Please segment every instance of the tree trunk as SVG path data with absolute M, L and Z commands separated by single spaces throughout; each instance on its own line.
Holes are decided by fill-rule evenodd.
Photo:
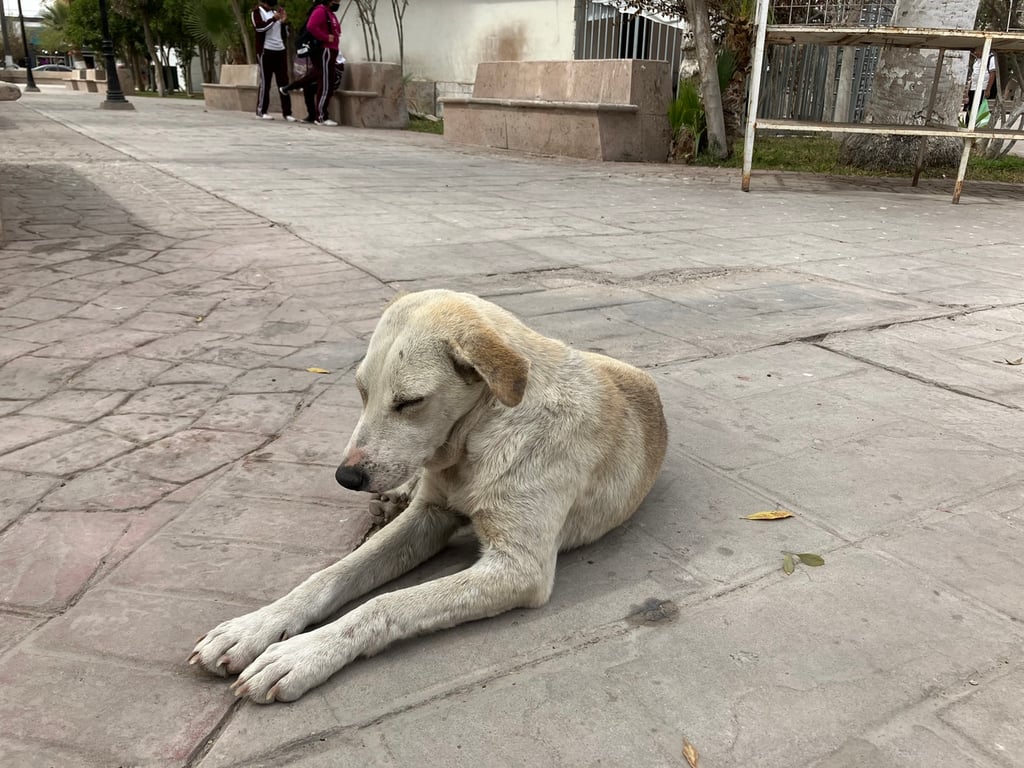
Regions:
M 155 80 L 159 96 L 164 97 L 166 92 L 162 68 L 162 62 L 157 53 L 156 47 L 154 43 L 152 32 L 148 19 L 142 15 L 141 22 L 143 29 L 145 44 L 154 66 L 155 72 Z
M 924 124 L 928 117 L 925 113 L 938 51 L 901 48 L 883 48 L 880 54 L 863 121 L 884 124 Z M 914 137 L 851 134 L 845 137 L 840 147 L 839 161 L 861 167 L 897 171 L 914 168 L 919 139 Z M 973 29 L 980 0 L 899 0 L 891 25 L 900 27 Z M 954 54 L 946 56 L 940 80 L 932 120 L 947 125 L 956 125 L 962 105 L 963 88 L 967 72 L 967 55 Z M 962 150 L 962 139 L 944 138 L 929 138 L 928 166 L 956 166 Z
M 240 0 L 230 0 L 231 9 L 240 30 L 246 58 L 246 63 L 251 64 L 255 63 L 256 59 L 253 40 L 250 31 L 250 21 L 247 17 L 247 14 L 243 12 Z
M 726 159 L 732 154 L 726 134 L 722 97 L 718 74 L 716 57 L 710 24 L 707 0 L 685 0 L 687 14 L 693 33 L 700 69 L 701 94 L 704 106 L 710 152 L 716 159 Z

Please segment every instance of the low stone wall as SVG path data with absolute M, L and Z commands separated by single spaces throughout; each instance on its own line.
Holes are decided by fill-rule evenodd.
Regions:
M 255 64 L 230 65 L 226 64 L 221 67 L 219 84 L 203 83 L 203 95 L 207 109 L 217 110 L 242 111 L 256 113 L 258 93 L 258 70 Z M 268 112 L 278 115 L 281 113 L 280 96 L 275 87 L 271 89 Z
M 372 62 L 347 63 L 341 87 L 334 96 L 328 110 L 330 118 L 343 125 L 373 128 L 405 128 L 409 122 L 401 68 L 399 64 Z M 258 72 L 255 65 L 223 65 L 221 73 L 221 82 L 217 84 L 203 83 L 204 100 L 208 109 L 256 112 Z M 269 113 L 280 114 L 280 95 L 275 88 L 271 88 Z M 292 96 L 293 110 L 298 118 L 303 116 L 302 95 L 297 93 Z
M 612 161 L 665 162 L 668 156 L 671 129 L 666 115 L 671 96 L 671 70 L 669 62 L 620 59 L 518 62 L 484 62 L 478 65 L 472 96 L 443 98 L 445 125 L 444 136 L 447 141 L 535 153 Z
M 70 76 L 76 74 L 71 72 L 33 71 L 33 79 L 37 84 L 58 85 L 62 83 Z M 8 82 L 20 84 L 26 84 L 27 80 L 27 71 L 24 69 L 0 69 L 0 79 Z
M 34 75 L 43 74 L 49 74 L 60 75 L 68 90 L 102 93 L 106 93 L 106 74 L 104 70 L 90 69 L 78 69 L 73 72 L 65 73 L 34 73 Z M 118 65 L 117 69 L 118 79 L 122 92 L 126 95 L 131 95 L 135 93 L 133 78 L 130 69 Z

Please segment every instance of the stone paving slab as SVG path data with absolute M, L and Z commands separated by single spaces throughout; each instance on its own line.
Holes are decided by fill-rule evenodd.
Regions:
M 304 736 L 296 729 L 293 750 L 268 754 L 262 761 L 245 756 L 236 765 L 281 765 L 283 754 L 301 756 L 296 765 L 412 765 L 421 749 L 443 765 L 579 765 L 602 759 L 615 764 L 678 765 L 683 737 L 697 745 L 708 764 L 781 766 L 809 763 L 862 733 L 863 723 L 896 714 L 929 688 L 965 690 L 979 657 L 994 665 L 1019 646 L 1019 632 L 1008 623 L 971 610 L 969 602 L 902 571 L 897 564 L 869 552 L 846 552 L 830 561 L 828 569 L 788 579 L 780 574 L 694 611 L 677 624 L 626 629 L 606 639 L 456 690 L 427 706 L 397 709 L 392 715 L 349 728 Z M 880 617 L 878 593 L 869 586 L 870 574 L 890 581 L 905 595 L 905 622 L 890 625 Z M 949 662 L 945 674 L 934 678 L 929 660 L 936 652 Z M 480 717 L 480 713 L 515 712 L 515 718 Z M 761 631 L 771 624 L 777 628 L 773 634 Z
M 0 682 L 0 748 L 19 765 L 133 766 L 372 765 L 679 765 L 683 737 L 698 745 L 702 766 L 1018 765 L 1016 688 L 1022 665 L 1019 535 L 1024 424 L 1018 368 L 994 361 L 1021 355 L 1020 188 L 969 182 L 961 206 L 948 205 L 949 182 L 828 178 L 760 173 L 747 195 L 733 172 L 537 158 L 448 146 L 435 136 L 350 129 L 320 131 L 204 109 L 185 100 L 138 99 L 133 114 L 99 111 L 97 95 L 43 92 L 12 106 L 0 120 L 16 162 L 0 163 Z M 377 318 L 396 291 L 448 286 L 489 296 L 546 332 L 649 368 L 660 383 L 672 440 L 662 475 L 637 516 L 600 542 L 562 557 L 551 603 L 404 643 L 351 667 L 291 706 L 236 704 L 225 683 L 184 664 L 195 638 L 219 621 L 266 602 L 359 544 L 370 523 L 364 496 L 340 490 L 332 474 L 360 410 L 352 376 Z M 399 587 L 466 567 L 476 546 L 464 536 L 444 554 L 390 586 Z M 676 619 L 640 627 L 625 619 L 652 598 L 676 603 Z M 781 574 L 782 550 L 820 552 L 826 566 Z M 779 506 L 797 513 L 787 521 L 756 524 L 741 516 Z M 288 148 L 267 163 L 252 160 L 270 142 Z

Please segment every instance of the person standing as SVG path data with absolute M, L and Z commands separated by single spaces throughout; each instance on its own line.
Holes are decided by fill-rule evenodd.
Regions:
M 279 90 L 283 96 L 288 96 L 289 92 L 315 83 L 316 87 L 313 101 L 315 125 L 335 126 L 339 124 L 328 117 L 328 107 L 331 97 L 339 85 L 338 64 L 341 27 L 335 12 L 340 8 L 340 0 L 315 0 L 315 4 L 306 23 L 306 29 L 313 42 L 309 49 L 310 73 L 286 86 L 282 86 Z
M 270 96 L 270 87 L 271 77 L 275 78 L 279 88 L 288 82 L 286 42 L 287 28 L 283 25 L 287 19 L 286 11 L 279 6 L 277 0 L 261 0 L 252 13 L 252 21 L 256 33 L 255 37 L 258 72 L 257 117 L 267 120 L 274 119 L 268 112 Z M 290 97 L 282 89 L 281 102 L 282 113 L 285 120 L 293 122 Z
M 973 51 L 973 64 L 971 70 L 971 76 L 964 109 L 969 113 L 972 106 L 975 94 L 980 84 L 982 91 L 982 98 L 988 99 L 995 97 L 993 91 L 997 78 L 997 63 L 995 54 L 990 53 L 987 62 L 984 67 L 981 58 L 984 50 L 980 47 Z

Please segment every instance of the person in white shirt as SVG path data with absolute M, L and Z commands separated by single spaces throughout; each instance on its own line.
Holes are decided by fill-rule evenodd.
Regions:
M 982 97 L 988 99 L 994 96 L 993 92 L 996 81 L 996 75 L 997 63 L 995 54 L 990 53 L 988 58 L 987 67 L 983 68 L 981 58 L 983 50 L 979 48 L 973 51 L 973 63 L 970 82 L 965 105 L 965 109 L 969 112 L 973 104 L 975 94 L 978 88 L 979 81 L 982 81 Z
M 269 120 L 274 118 L 268 113 L 270 94 L 270 85 L 271 77 L 275 78 L 279 89 L 288 83 L 288 74 L 286 44 L 287 28 L 285 24 L 287 17 L 285 10 L 278 5 L 278 0 L 261 0 L 251 15 L 255 33 L 258 72 L 257 117 Z M 282 91 L 281 100 L 282 113 L 285 120 L 293 122 L 290 97 Z

